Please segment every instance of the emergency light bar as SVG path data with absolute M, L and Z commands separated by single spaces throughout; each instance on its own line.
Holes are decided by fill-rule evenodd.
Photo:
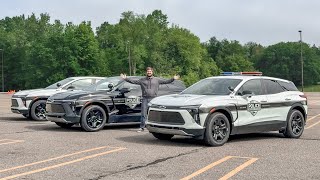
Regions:
M 262 76 L 262 72 L 223 72 L 219 75 L 226 76 L 233 76 L 240 75 L 255 76 Z

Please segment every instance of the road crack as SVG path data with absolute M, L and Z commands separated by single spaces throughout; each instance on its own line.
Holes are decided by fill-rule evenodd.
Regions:
M 103 178 L 117 174 L 124 173 L 130 171 L 139 169 L 143 168 L 157 164 L 164 162 L 168 160 L 176 158 L 187 155 L 194 153 L 196 153 L 200 150 L 205 148 L 207 147 L 201 147 L 203 148 L 198 148 L 184 153 L 176 154 L 178 155 L 163 158 L 157 159 L 149 163 L 144 165 L 140 165 L 132 167 L 119 171 L 108 174 L 99 175 L 98 177 L 90 179 L 91 180 L 99 180 Z

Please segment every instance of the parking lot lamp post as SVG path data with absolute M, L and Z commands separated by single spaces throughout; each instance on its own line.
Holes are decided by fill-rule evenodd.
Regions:
M 1 67 L 2 77 L 2 92 L 4 92 L 4 68 L 3 70 L 4 62 L 3 50 L 4 51 L 3 49 L 0 49 L 1 53 L 2 64 L 1 65 L 2 69 Z
M 304 90 L 304 79 L 303 75 L 304 73 L 303 69 L 304 71 L 303 65 L 303 61 L 302 46 L 302 31 L 300 30 L 298 31 L 300 35 L 300 53 L 301 67 L 301 79 L 302 93 Z

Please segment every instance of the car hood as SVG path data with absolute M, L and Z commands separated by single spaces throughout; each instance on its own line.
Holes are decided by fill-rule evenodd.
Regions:
M 45 89 L 32 89 L 28 90 L 22 90 L 15 93 L 14 92 L 14 96 L 26 96 L 30 94 L 31 93 L 44 90 Z
M 162 96 L 155 98 L 150 102 L 153 104 L 170 106 L 181 106 L 196 105 L 203 104 L 203 102 L 209 97 L 206 95 L 199 95 L 181 94 L 177 94 L 173 95 L 170 95 Z
M 151 104 L 169 106 L 188 106 L 195 105 L 210 106 L 214 104 L 224 104 L 229 102 L 234 98 L 232 98 L 228 95 L 202 95 L 184 94 L 176 94 L 174 95 L 170 95 L 162 96 L 155 98 L 151 101 Z

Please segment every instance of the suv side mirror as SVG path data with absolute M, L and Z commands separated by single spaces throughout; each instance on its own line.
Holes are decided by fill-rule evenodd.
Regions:
M 62 86 L 60 85 L 62 84 L 58 83 L 56 85 L 58 88 Z
M 234 87 L 230 86 L 229 85 L 228 89 L 231 93 L 232 92 L 234 91 Z
M 109 83 L 108 86 L 109 90 L 113 90 L 114 86 L 113 83 Z
M 243 98 L 247 98 L 252 96 L 255 94 L 251 91 L 246 90 L 242 92 L 242 94 Z
M 123 88 L 119 90 L 121 94 L 124 94 L 130 92 L 129 88 Z

